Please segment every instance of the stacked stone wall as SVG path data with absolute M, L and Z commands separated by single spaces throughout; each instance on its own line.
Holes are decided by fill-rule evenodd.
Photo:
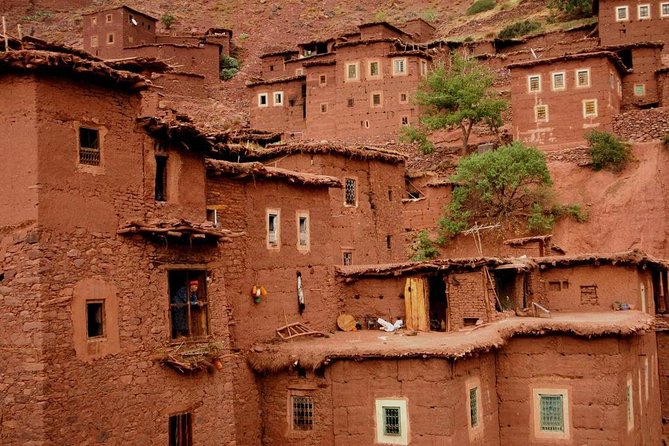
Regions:
M 646 142 L 660 139 L 669 132 L 669 107 L 663 107 L 654 109 L 640 110 L 632 110 L 614 117 L 613 122 L 613 132 L 624 139 L 634 142 Z

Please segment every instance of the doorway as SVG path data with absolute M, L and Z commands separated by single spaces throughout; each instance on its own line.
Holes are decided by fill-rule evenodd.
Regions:
M 429 311 L 430 331 L 448 331 L 448 305 L 447 290 L 445 281 L 445 277 L 440 275 L 440 276 L 427 277 L 429 294 Z

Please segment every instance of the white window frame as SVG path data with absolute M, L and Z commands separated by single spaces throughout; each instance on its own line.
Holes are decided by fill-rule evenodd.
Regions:
M 326 86 L 327 84 L 327 75 L 325 74 L 320 74 L 319 77 L 319 85 L 322 86 Z
M 622 6 L 616 6 L 615 9 L 615 18 L 616 22 L 620 22 L 629 21 L 629 8 L 626 4 Z M 625 16 L 624 18 L 620 18 L 620 11 L 624 11 L 623 10 L 625 11 Z
M 115 44 L 115 34 L 112 32 L 106 34 L 106 44 L 107 46 L 111 46 Z M 111 41 L 110 39 L 111 36 Z
M 392 58 L 392 72 L 393 76 L 408 76 L 408 69 L 407 58 Z M 398 70 L 401 66 L 402 70 Z
M 267 249 L 275 250 L 279 250 L 281 245 L 281 229 L 280 231 L 281 223 L 281 216 L 280 209 L 276 209 L 268 208 L 266 211 L 266 215 L 265 219 L 266 225 L 266 245 Z M 276 216 L 274 232 L 274 236 L 273 238 L 270 229 L 270 218 L 271 214 Z
M 659 13 L 661 18 L 669 18 L 669 2 L 659 3 Z M 665 14 L 664 9 L 665 5 L 667 9 L 667 11 Z
M 295 75 L 298 76 L 304 75 L 304 69 L 302 68 L 296 68 L 295 71 Z
M 98 48 L 99 46 L 99 40 L 97 35 L 93 35 L 95 36 L 91 36 L 90 41 L 90 46 L 93 48 Z
M 409 124 L 409 116 L 405 115 L 403 116 L 401 116 L 401 125 L 404 126 L 408 126 Z
M 113 14 L 106 14 L 105 19 L 105 23 L 109 24 L 113 22 Z
M 375 444 L 394 445 L 400 445 L 407 446 L 409 443 L 408 438 L 409 428 L 409 419 L 407 409 L 407 400 L 399 398 L 390 398 L 386 399 L 375 399 L 375 418 L 376 430 Z M 400 435 L 385 435 L 384 430 L 384 407 L 395 407 L 399 408 L 400 427 Z
M 562 91 L 566 90 L 566 73 L 563 71 L 559 72 L 555 72 L 551 73 L 551 78 L 552 90 L 555 91 Z M 563 86 L 559 87 L 556 85 L 556 76 L 561 74 L 562 78 L 562 85 Z
M 284 92 L 282 91 L 274 91 L 272 95 L 273 102 L 273 106 L 277 107 L 278 106 L 284 106 Z
M 534 388 L 532 392 L 533 412 L 534 437 L 538 439 L 569 439 L 571 426 L 570 413 L 570 406 L 569 393 L 568 389 L 562 388 Z M 563 432 L 549 431 L 541 431 L 541 395 L 554 396 L 562 396 L 562 406 Z
M 591 85 L 591 72 L 589 68 L 581 68 L 575 70 L 575 82 L 576 88 L 589 88 Z M 581 73 L 583 72 L 587 73 L 587 83 L 585 84 L 581 84 L 579 80 L 579 74 Z
M 634 96 L 637 97 L 642 97 L 646 96 L 646 91 L 645 84 L 641 83 L 639 84 L 634 84 Z M 638 94 L 637 89 L 637 87 L 641 87 L 641 94 Z
M 542 91 L 542 87 L 541 76 L 540 74 L 534 74 L 532 75 L 528 75 L 527 78 L 527 82 L 528 92 L 531 93 L 537 93 Z M 535 77 L 538 81 L 538 88 L 533 90 L 532 85 L 532 81 Z
M 310 218 L 309 211 L 302 210 L 296 212 L 297 239 L 296 245 L 298 250 L 302 252 L 310 252 Z M 300 222 L 303 217 L 306 221 L 305 244 L 302 244 L 302 232 Z
M 426 77 L 428 73 L 428 62 L 424 60 L 420 60 L 420 73 L 421 77 Z
M 398 98 L 398 102 L 401 104 L 408 104 L 409 102 L 409 94 L 406 92 L 400 92 Z M 405 95 L 405 99 L 403 101 L 402 99 L 402 95 Z
M 346 82 L 352 82 L 359 81 L 360 77 L 359 68 L 359 62 L 347 62 L 344 67 L 345 69 L 345 73 L 344 78 Z M 350 78 L 349 73 L 350 75 L 349 69 L 351 66 L 355 66 L 355 76 Z
M 544 122 L 544 123 L 549 122 L 549 108 L 547 104 L 539 104 L 534 107 L 535 117 L 535 123 Z M 539 109 L 541 108 L 545 109 L 545 118 L 540 120 L 539 115 Z
M 647 4 L 641 4 L 637 5 L 637 14 L 638 20 L 649 20 L 652 18 L 651 5 L 646 3 Z M 647 16 L 643 17 L 641 15 L 641 11 L 643 7 L 647 8 L 648 14 Z
M 583 118 L 594 118 L 598 117 L 598 103 L 597 99 L 583 99 L 582 104 Z M 595 110 L 592 114 L 587 113 L 587 108 L 586 104 L 589 102 L 594 102 L 594 106 Z
M 367 73 L 368 79 L 381 79 L 382 77 L 382 65 L 380 60 L 370 60 L 369 62 L 368 60 L 367 69 L 368 67 Z M 375 75 L 372 74 L 372 68 L 371 68 L 373 63 L 376 63 L 378 66 L 378 73 Z
M 370 93 L 370 107 L 373 108 L 383 108 L 383 92 L 381 91 L 374 91 Z M 380 97 L 379 98 L 379 104 L 375 104 L 374 101 L 374 97 L 376 96 Z
M 97 26 L 97 17 L 93 16 L 95 17 L 91 17 L 91 25 L 92 27 Z
M 260 92 L 257 96 L 258 100 L 258 107 L 261 108 L 265 108 L 269 106 L 269 93 L 265 92 L 261 93 Z M 265 101 L 264 105 L 261 101 L 261 98 L 263 98 L 264 97 Z

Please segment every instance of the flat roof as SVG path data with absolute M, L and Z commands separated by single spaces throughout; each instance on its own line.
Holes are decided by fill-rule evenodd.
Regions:
M 507 65 L 507 68 L 511 69 L 520 68 L 527 68 L 540 65 L 545 65 L 575 60 L 581 60 L 593 58 L 608 58 L 618 70 L 624 73 L 630 72 L 628 69 L 623 63 L 619 56 L 615 52 L 603 50 L 604 51 L 594 51 L 568 54 L 561 56 L 543 59 L 535 59 L 524 62 L 518 62 Z
M 537 336 L 561 334 L 586 338 L 608 336 L 629 336 L 654 330 L 654 317 L 646 313 L 633 311 L 617 311 L 570 313 L 551 312 L 551 318 L 531 317 L 511 317 L 493 322 L 452 332 L 419 332 L 414 336 L 408 336 L 405 329 L 390 334 L 380 330 L 363 330 L 352 332 L 338 331 L 330 334 L 328 338 L 297 338 L 289 342 L 275 342 L 255 345 L 249 354 L 248 361 L 255 372 L 270 373 L 288 369 L 296 364 L 308 369 L 316 369 L 336 360 L 440 358 L 457 360 L 501 348 L 515 336 Z
M 129 11 L 143 16 L 157 23 L 158 19 L 148 14 L 135 9 L 130 7 L 126 5 L 116 7 L 100 9 L 93 12 L 82 14 L 84 16 L 92 15 L 115 10 L 121 9 L 125 9 Z

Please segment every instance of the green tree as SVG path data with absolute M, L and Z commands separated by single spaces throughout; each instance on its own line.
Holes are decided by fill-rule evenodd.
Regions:
M 592 4 L 592 0 L 549 0 L 548 5 L 549 8 L 555 9 L 573 16 L 588 17 L 593 14 Z
M 543 153 L 532 147 L 527 147 L 521 143 L 515 142 L 497 150 L 471 155 L 459 161 L 455 173 L 451 178 L 457 185 L 454 190 L 451 202 L 445 209 L 445 215 L 439 220 L 440 240 L 452 237 L 461 232 L 475 222 L 494 224 L 501 223 L 506 226 L 524 222 L 528 230 L 535 232 L 549 230 L 555 218 L 551 212 L 551 190 L 552 182 Z
M 164 13 L 160 20 L 165 27 L 166 29 L 170 29 L 176 20 L 176 19 L 173 15 L 169 13 Z
M 426 113 L 422 120 L 423 124 L 430 130 L 445 128 L 459 127 L 462 132 L 463 147 L 462 154 L 466 153 L 469 137 L 473 126 L 479 123 L 484 123 L 496 132 L 502 123 L 501 113 L 508 107 L 506 101 L 500 99 L 493 88 L 494 75 L 489 69 L 479 64 L 475 59 L 465 58 L 453 53 L 450 63 L 450 70 L 442 65 L 437 66 L 427 77 L 422 84 L 416 97 L 418 103 L 426 108 Z
M 592 160 L 592 168 L 595 170 L 607 169 L 616 172 L 621 172 L 632 158 L 631 148 L 630 145 L 614 135 L 605 131 L 592 130 L 584 135 L 590 146 L 590 152 Z

